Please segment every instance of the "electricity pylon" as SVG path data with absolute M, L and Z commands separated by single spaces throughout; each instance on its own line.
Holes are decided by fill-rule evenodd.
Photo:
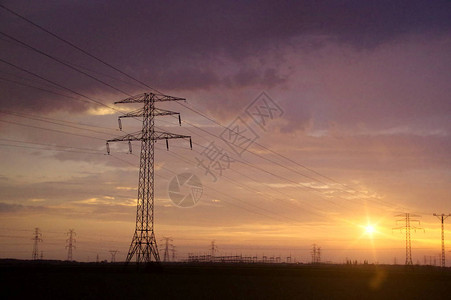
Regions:
M 218 249 L 217 244 L 216 246 L 215 241 L 214 239 L 211 243 L 211 249 L 210 247 L 211 255 L 211 260 L 214 261 L 215 259 L 215 254 Z
M 74 244 L 75 244 L 76 240 L 72 237 L 76 235 L 75 231 L 73 229 L 69 229 L 68 233 L 66 234 L 70 237 L 66 240 L 67 246 L 66 244 L 66 249 L 68 249 L 67 260 L 69 261 L 73 261 L 72 250 L 76 248 Z
M 168 242 L 172 241 L 174 240 L 170 237 L 163 237 L 163 239 L 165 242 L 164 258 L 163 259 L 164 262 L 168 262 L 169 260 L 169 246 L 173 247 L 171 246 L 174 246 Z
M 158 140 L 166 140 L 167 150 L 168 148 L 168 139 L 189 139 L 191 149 L 192 147 L 191 136 L 179 135 L 155 130 L 155 117 L 167 115 L 179 115 L 179 123 L 181 126 L 180 114 L 176 112 L 155 108 L 155 102 L 180 101 L 184 101 L 185 99 L 165 95 L 149 93 L 131 97 L 114 103 L 116 104 L 133 103 L 143 103 L 143 108 L 127 113 L 119 117 L 118 121 L 120 129 L 122 129 L 121 119 L 129 117 L 135 118 L 142 117 L 142 131 L 113 139 L 107 141 L 107 152 L 110 153 L 109 146 L 110 142 L 128 141 L 129 145 L 129 151 L 132 152 L 131 141 L 141 141 L 140 167 L 138 189 L 137 209 L 135 230 L 127 256 L 126 263 L 130 262 L 135 255 L 137 264 L 151 262 L 152 258 L 158 263 L 160 259 L 157 244 L 154 232 L 154 193 L 154 143 Z
M 176 248 L 173 244 L 171 248 L 172 256 L 172 261 L 175 262 L 176 260 Z
M 315 244 L 313 244 L 312 247 L 312 253 L 311 251 L 312 257 L 312 263 L 316 264 L 321 262 L 321 248 L 319 247 Z
M 114 263 L 116 258 L 116 254 L 120 251 L 116 250 L 109 250 L 109 251 L 111 255 L 111 263 Z
M 441 247 L 442 245 L 441 254 L 441 267 L 445 267 L 446 266 L 445 253 L 445 247 L 444 228 L 444 222 L 451 214 L 446 215 L 442 213 L 441 215 L 434 213 L 433 215 L 440 219 L 441 221 Z
M 31 239 L 35 242 L 34 243 L 32 255 L 32 259 L 34 260 L 38 260 L 38 252 L 39 254 L 38 247 L 38 243 L 43 241 L 41 237 L 42 237 L 42 234 L 38 231 L 40 231 L 39 228 L 35 228 L 34 235 L 35 236 Z
M 411 217 L 416 217 L 416 218 L 420 217 L 420 216 L 407 213 L 403 214 L 401 214 L 394 216 L 396 217 L 403 218 L 401 219 L 396 220 L 397 224 L 398 222 L 402 222 L 406 223 L 402 226 L 396 227 L 392 230 L 399 229 L 402 231 L 404 229 L 406 233 L 406 259 L 405 264 L 408 265 L 413 265 L 412 261 L 411 246 L 411 229 L 414 229 L 415 232 L 418 229 L 423 229 L 410 224 L 413 222 L 420 224 L 420 221 L 416 219 L 411 219 Z

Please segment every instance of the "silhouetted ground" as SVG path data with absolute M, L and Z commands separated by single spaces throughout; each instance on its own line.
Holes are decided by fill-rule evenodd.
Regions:
M 266 265 L 251 264 L 247 265 L 167 264 L 137 270 L 136 266 L 117 264 L 72 263 L 56 261 L 34 261 L 0 260 L 0 286 L 2 299 L 157 299 L 451 299 L 451 268 L 421 267 L 359 265 L 355 266 L 339 265 Z

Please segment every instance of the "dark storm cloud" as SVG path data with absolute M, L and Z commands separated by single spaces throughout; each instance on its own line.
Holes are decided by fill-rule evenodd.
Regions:
M 351 45 L 357 49 L 370 49 L 403 35 L 423 33 L 435 35 L 448 34 L 451 28 L 450 1 L 354 1 L 103 1 L 49 1 L 43 2 L 5 1 L 5 5 L 118 67 L 158 88 L 170 90 L 195 90 L 223 84 L 227 87 L 262 85 L 269 87 L 282 83 L 284 78 L 277 72 L 277 66 L 270 63 L 263 68 L 254 65 L 231 71 L 232 75 L 224 76 L 227 65 L 221 65 L 217 58 L 224 57 L 240 65 L 246 65 L 248 59 L 279 51 L 293 45 L 296 38 L 322 36 L 330 40 Z M 108 92 L 120 98 L 124 95 L 37 54 L 11 45 L 7 38 L 2 37 L 1 45 L 6 51 L 6 58 L 73 89 L 87 93 L 97 93 Z M 7 13 L 1 9 L 1 30 L 80 67 L 92 68 L 101 73 L 114 74 L 114 72 L 87 58 Z M 84 104 L 71 101 L 60 101 L 55 104 L 55 96 L 36 92 L 31 98 L 29 90 L 19 89 L 3 82 L 0 89 L 9 96 L 0 100 L 3 106 L 10 97 L 16 98 L 15 106 L 39 108 L 43 111 L 66 108 L 72 110 L 85 108 Z M 127 93 L 143 92 L 142 89 L 114 82 L 115 86 Z M 113 82 L 109 77 L 88 72 L 108 82 Z M 321 47 L 324 43 L 318 42 L 314 47 Z M 14 71 L 8 66 L 7 72 Z

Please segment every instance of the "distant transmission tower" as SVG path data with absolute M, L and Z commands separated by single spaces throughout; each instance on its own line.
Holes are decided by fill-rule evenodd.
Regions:
M 436 213 L 432 214 L 441 220 L 441 247 L 442 245 L 441 254 L 441 267 L 445 267 L 446 266 L 445 251 L 445 246 L 444 227 L 444 222 L 451 214 L 446 215 L 442 213 L 441 215 L 435 214 Z
M 73 259 L 72 253 L 74 248 L 76 248 L 74 244 L 75 244 L 76 240 L 75 241 L 74 237 L 76 234 L 74 230 L 70 228 L 67 234 L 70 237 L 66 240 L 67 246 L 66 244 L 66 249 L 68 249 L 67 259 L 68 261 L 72 261 Z
M 163 239 L 165 242 L 164 258 L 163 259 L 164 262 L 168 262 L 169 260 L 169 247 L 173 245 L 168 242 L 173 241 L 171 237 L 163 237 Z
M 141 132 L 130 134 L 107 141 L 107 152 L 110 153 L 109 146 L 109 142 L 125 141 L 129 143 L 129 150 L 131 153 L 131 141 L 141 141 L 140 167 L 138 189 L 137 210 L 135 231 L 130 246 L 126 260 L 128 264 L 135 255 L 136 264 L 152 262 L 152 258 L 158 263 L 160 259 L 157 244 L 154 232 L 154 143 L 158 140 L 165 140 L 168 150 L 168 140 L 181 138 L 190 140 L 190 145 L 192 149 L 191 137 L 164 132 L 156 131 L 154 125 L 156 116 L 172 115 L 179 115 L 179 123 L 181 126 L 180 113 L 155 108 L 155 102 L 181 101 L 186 99 L 169 96 L 150 93 L 146 93 L 141 95 L 135 96 L 114 103 L 143 103 L 143 108 L 131 112 L 119 117 L 119 128 L 122 129 L 121 118 L 134 117 L 143 117 Z
M 313 244 L 312 247 L 311 256 L 312 254 L 312 263 L 316 264 L 321 262 L 321 248 L 319 247 L 315 244 Z
M 34 235 L 32 239 L 34 242 L 33 250 L 32 255 L 32 259 L 34 260 L 38 260 L 39 251 L 38 248 L 38 244 L 43 241 L 41 237 L 42 237 L 42 235 L 39 228 L 35 228 Z
M 172 261 L 175 262 L 176 260 L 176 248 L 173 244 L 171 249 L 172 255 Z
M 215 241 L 214 239 L 211 243 L 210 252 L 211 250 L 211 260 L 213 261 L 215 257 L 215 254 L 218 249 L 216 243 L 215 245 Z
M 420 221 L 416 219 L 411 219 L 411 217 L 419 218 L 420 216 L 416 215 L 412 215 L 408 213 L 404 213 L 406 214 L 400 214 L 395 216 L 401 219 L 396 220 L 397 224 L 398 222 L 402 222 L 405 224 L 401 226 L 393 228 L 394 230 L 396 229 L 400 229 L 401 231 L 404 229 L 406 233 L 406 259 L 405 264 L 408 265 L 413 265 L 412 261 L 411 248 L 411 229 L 417 230 L 418 229 L 422 229 L 422 228 L 411 225 L 412 221 L 413 222 L 420 224 Z
M 116 260 L 116 254 L 120 251 L 116 250 L 112 250 L 108 251 L 111 253 L 111 263 L 114 263 Z

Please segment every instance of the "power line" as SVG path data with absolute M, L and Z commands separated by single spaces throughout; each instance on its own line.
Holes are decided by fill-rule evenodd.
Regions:
M 252 168 L 255 168 L 259 170 L 283 180 L 299 186 L 304 189 L 309 189 L 317 193 L 322 194 L 318 190 L 313 187 L 298 182 L 294 182 L 293 180 L 285 178 L 272 172 L 262 169 L 264 168 L 257 167 L 243 160 L 234 159 L 234 161 L 243 163 Z M 251 151 L 248 149 L 247 151 L 256 156 L 262 159 L 270 162 L 290 171 L 291 171 L 315 181 L 319 180 L 307 176 L 292 169 L 285 166 L 261 155 Z M 187 121 L 182 121 L 214 137 L 219 138 L 217 135 L 210 132 L 191 123 Z M 353 201 L 352 199 L 348 199 L 340 197 L 344 200 L 353 202 L 358 203 L 357 201 Z M 334 205 L 338 205 L 330 200 L 324 199 L 322 196 L 321 198 L 334 204 Z M 391 207 L 394 205 L 388 203 L 384 205 Z M 203 148 L 207 148 L 199 144 L 195 144 Z M 320 181 L 319 182 L 327 186 L 329 185 L 325 183 Z M 381 201 L 371 200 L 374 202 L 379 202 Z M 210 141 L 203 137 L 202 138 L 208 141 Z M 195 134 L 199 136 L 199 134 Z
M 0 7 L 1 7 L 12 14 L 20 18 L 30 24 L 49 34 L 57 39 L 74 48 L 88 56 L 109 67 L 120 73 L 125 76 L 137 82 L 161 95 L 163 95 L 162 93 L 155 89 L 149 86 L 145 83 L 126 73 L 117 68 L 101 59 L 93 55 L 65 39 L 48 30 L 32 21 L 25 17 L 10 9 L 1 4 L 0 3 Z
M 99 152 L 99 154 L 104 154 L 104 152 L 103 150 L 84 148 L 74 147 L 70 146 L 56 145 L 52 144 L 40 143 L 26 141 L 13 139 L 5 138 L 0 138 L 0 141 L 6 141 L 20 143 L 30 144 L 35 145 L 39 145 L 43 146 L 60 148 L 71 149 L 82 150 L 86 151 Z
M 55 121 L 51 121 L 51 120 L 38 117 L 27 116 L 26 114 L 8 111 L 1 109 L 0 108 L 0 113 L 8 114 L 11 115 L 32 120 L 41 121 L 39 122 L 44 122 L 61 126 L 77 129 L 86 131 L 95 132 L 93 133 L 108 134 L 105 132 L 103 132 L 96 130 L 85 128 L 80 127 L 72 125 L 61 124 Z
M 68 95 L 63 94 L 39 87 L 34 86 L 29 84 L 23 83 L 13 80 L 5 78 L 0 78 L 0 80 L 6 81 L 19 85 L 35 89 L 49 93 L 60 96 L 65 97 L 76 100 L 80 100 L 79 99 Z
M 77 122 L 73 122 L 54 118 L 46 117 L 39 115 L 27 113 L 11 111 L 11 110 L 0 109 L 0 111 L 2 110 L 9 113 L 14 114 L 20 114 L 20 115 L 33 117 L 41 119 L 54 121 L 57 122 L 71 124 L 81 126 L 96 128 L 109 130 L 110 131 L 115 131 L 115 132 L 119 131 L 118 129 L 114 129 L 110 127 L 101 126 L 97 125 L 90 124 Z M 100 132 L 103 133 L 105 132 Z
M 284 218 L 289 220 L 292 221 L 299 222 L 299 220 L 290 217 L 284 216 L 279 215 L 281 214 L 276 213 L 272 210 L 270 210 L 245 202 L 244 201 L 240 199 L 223 192 L 211 187 L 208 187 L 217 193 L 221 194 L 227 197 L 228 198 L 235 199 L 235 200 L 240 202 L 241 203 L 266 212 L 276 215 L 280 218 Z M 239 186 L 244 187 L 246 186 L 224 175 L 223 176 L 224 178 L 233 183 Z M 186 162 L 191 162 L 177 154 L 170 152 L 169 154 Z M 160 168 L 168 171 L 176 175 L 176 173 L 169 169 L 163 166 Z M 315 212 L 311 212 L 319 216 L 320 216 L 322 212 L 321 211 Z M 306 203 L 309 205 L 311 204 Z
M 0 120 L 0 122 L 12 124 L 16 125 L 21 126 L 38 129 L 44 130 L 65 134 L 82 137 L 100 140 L 104 140 L 103 139 L 96 137 L 78 134 L 74 133 L 70 133 L 70 132 L 53 129 L 46 128 L 32 125 L 24 124 L 12 121 Z
M 255 141 L 253 143 L 270 152 L 287 160 L 297 165 L 313 172 L 320 175 L 324 178 L 331 180 L 347 188 L 352 189 L 348 186 L 319 173 L 286 157 L 283 155 L 266 147 Z M 288 170 L 296 173 L 300 175 L 321 183 L 327 185 L 329 184 L 324 182 L 306 175 L 283 165 L 277 162 L 275 162 L 270 159 L 264 157 L 254 152 L 249 149 L 245 149 L 250 153 L 256 156 L 273 163 L 278 165 Z M 207 119 L 225 129 L 229 129 L 228 128 L 207 115 L 187 106 L 182 103 L 178 103 L 178 104 Z M 182 121 L 214 137 L 220 138 L 216 135 L 185 120 Z M 393 207 L 398 210 L 399 206 L 395 206 L 391 203 L 380 200 L 371 200 L 369 201 L 381 203 L 389 207 Z M 356 196 L 348 191 L 344 190 L 344 192 L 354 196 Z M 241 133 L 235 133 L 242 137 L 244 137 Z M 357 193 L 362 193 L 354 189 Z M 344 199 L 348 201 L 350 199 Z
M 321 192 L 314 188 L 295 181 L 279 175 L 271 171 L 266 170 L 263 168 L 254 165 L 250 163 L 243 160 L 234 159 L 234 163 L 235 162 L 241 163 L 249 167 L 265 173 L 282 180 L 286 182 L 290 182 L 292 184 L 308 191 L 310 191 L 309 190 L 313 192 L 318 193 L 323 200 L 337 206 L 343 206 L 343 204 L 338 204 L 329 199 L 324 198 Z M 200 147 L 205 148 L 207 148 L 206 147 L 194 142 L 194 144 Z M 171 155 L 177 156 L 176 155 L 176 154 L 171 153 Z M 227 177 L 223 175 L 223 177 Z
M 122 90 L 117 88 L 110 84 L 79 69 L 55 57 L 54 56 L 44 52 L 26 43 L 17 39 L 12 36 L 0 31 L 0 35 L 1 34 L 28 48 L 34 51 L 55 61 L 65 66 L 86 76 L 113 89 L 122 93 L 128 96 L 132 96 L 130 94 Z
M 74 90 L 66 87 L 60 84 L 46 78 L 40 75 L 16 65 L 16 64 L 12 63 L 0 58 L 0 61 L 21 71 L 29 74 L 41 79 L 54 85 L 84 98 L 88 99 L 89 101 L 84 100 L 77 98 L 72 98 L 75 100 L 81 101 L 86 103 L 90 103 L 91 102 L 101 106 L 103 106 L 119 113 L 125 114 L 124 113 L 124 112 L 108 105 L 101 102 Z M 138 119 L 134 118 L 135 119 L 139 121 Z
M 334 205 L 339 206 L 343 206 L 343 204 L 338 204 L 329 199 L 324 198 L 323 194 L 315 188 L 310 186 L 306 186 L 300 183 L 279 175 L 271 171 L 268 171 L 263 168 L 255 166 L 245 160 L 241 160 L 235 159 L 234 162 L 238 162 L 243 164 L 249 167 L 265 173 L 289 183 L 311 192 L 316 192 L 320 198 Z M 202 148 L 207 149 L 207 147 L 194 142 L 194 144 Z M 244 176 L 245 175 L 231 168 L 229 168 L 233 171 Z M 180 156 L 174 153 L 169 154 L 180 158 Z M 312 206 L 309 202 L 303 202 L 307 205 Z M 287 196 L 285 193 L 281 193 L 278 189 L 277 192 Z M 195 164 L 191 160 L 187 163 Z M 225 178 L 229 178 L 227 176 L 223 175 L 221 176 Z M 191 130 L 187 129 L 190 133 L 194 133 Z M 200 154 L 200 152 L 195 149 L 193 150 Z M 195 133 L 195 134 L 205 139 L 205 138 Z M 255 180 L 254 180 L 256 183 L 261 183 Z M 316 210 L 316 208 L 312 207 Z M 251 177 L 246 176 L 249 178 Z M 349 199 L 344 199 L 347 200 Z
M 4 144 L 0 144 L 1 147 L 6 147 L 21 148 L 25 149 L 44 150 L 48 151 L 67 152 L 78 153 L 89 154 L 100 155 L 104 155 L 106 154 L 90 152 L 78 151 L 71 150 L 57 149 L 47 149 L 38 147 L 24 146 L 18 145 Z
M 114 109 L 103 103 L 97 100 L 91 98 L 64 86 L 60 85 L 60 84 L 46 78 L 33 72 L 25 69 L 13 63 L 7 61 L 1 58 L 0 57 L 0 62 L 2 62 L 19 70 L 41 79 L 52 84 L 61 88 L 84 98 L 88 99 L 89 101 L 77 98 L 72 98 L 75 100 L 81 101 L 86 103 L 90 103 L 93 102 L 97 104 L 114 110 Z
M 160 94 L 163 94 L 147 84 L 128 74 L 115 67 L 101 59 L 91 54 L 87 51 L 81 48 L 61 37 L 39 25 L 14 11 L 8 8 L 3 5 L 0 5 L 3 9 L 20 18 L 30 24 L 49 34 L 54 37 L 90 57 L 115 70 L 125 76 Z M 311 172 L 315 174 L 338 184 L 348 189 L 351 189 L 360 194 L 360 192 L 344 184 L 339 182 L 328 176 L 324 175 L 293 160 L 283 155 L 260 144 L 261 143 L 254 142 L 255 144 L 268 151 L 274 154 Z M 224 128 L 227 128 L 210 117 L 181 103 L 179 104 L 190 110 L 211 121 Z M 18 41 L 20 43 L 28 47 L 31 47 L 22 42 Z M 393 205 L 389 203 L 385 203 L 385 205 L 391 206 Z M 305 176 L 309 178 L 307 175 L 299 173 L 300 175 Z M 379 200 L 378 202 L 383 203 L 384 201 Z M 80 71 L 76 67 L 75 70 Z M 345 192 L 350 193 L 346 189 Z M 314 180 L 321 182 L 317 179 Z
M 273 211 L 246 202 L 236 197 L 209 186 L 208 188 L 218 194 L 225 196 L 226 197 L 220 200 L 223 202 L 247 211 L 254 214 L 259 215 L 276 220 L 280 221 L 282 219 L 286 219 L 291 222 L 296 221 L 294 222 L 299 222 L 299 220 L 287 216 L 283 216 Z M 238 205 L 229 201 L 224 199 L 232 199 L 251 208 L 250 209 L 246 207 Z M 167 171 L 172 174 L 177 175 L 177 173 L 163 166 L 160 168 Z M 251 210 L 252 208 L 260 210 L 265 212 L 254 211 L 256 210 Z M 170 154 L 176 155 L 174 153 L 170 152 Z M 207 192 L 203 194 L 208 195 Z M 314 213 L 318 215 L 318 213 L 312 212 Z M 270 215 L 266 214 L 269 213 Z

